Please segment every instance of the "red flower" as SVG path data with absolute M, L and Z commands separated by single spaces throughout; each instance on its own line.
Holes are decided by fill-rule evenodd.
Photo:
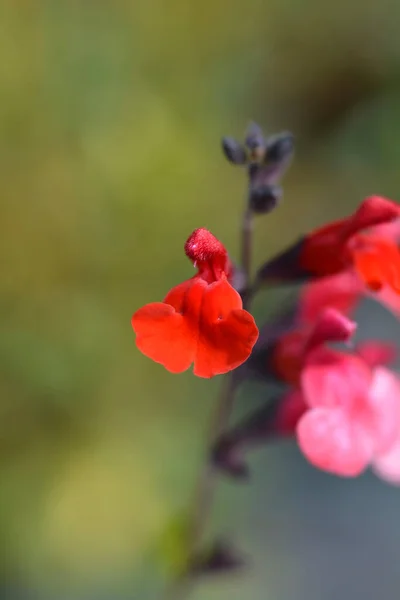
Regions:
M 179 373 L 187 370 L 194 362 L 194 375 L 207 378 L 231 371 L 247 360 L 258 337 L 258 329 L 252 316 L 242 308 L 242 301 L 240 296 L 229 283 L 229 279 L 232 275 L 232 267 L 225 247 L 207 229 L 196 229 L 185 243 L 185 253 L 199 271 L 195 276 L 173 288 L 162 302 L 147 304 L 136 312 L 132 318 L 132 326 L 136 334 L 136 343 L 141 352 L 173 373 Z
M 348 319 L 334 308 L 323 309 L 314 323 L 300 323 L 299 327 L 281 336 L 275 346 L 272 358 L 272 362 L 275 373 L 281 379 L 295 386 L 299 384 L 301 373 L 309 353 L 316 348 L 328 342 L 344 342 L 349 340 L 353 334 L 356 328 L 356 324 Z
M 292 437 L 296 431 L 297 425 L 300 419 L 308 409 L 308 407 L 304 399 L 304 397 L 300 389 L 292 388 L 283 396 L 277 410 L 275 421 L 275 431 L 281 435 Z
M 383 233 L 376 231 L 363 233 L 366 229 L 395 221 L 400 215 L 400 211 L 398 205 L 386 199 L 373 195 L 365 200 L 353 215 L 329 224 L 313 232 L 307 236 L 301 249 L 300 264 L 304 270 L 316 276 L 334 275 L 353 266 L 364 283 L 371 291 L 379 291 L 385 284 L 400 294 L 400 254 L 396 244 Z

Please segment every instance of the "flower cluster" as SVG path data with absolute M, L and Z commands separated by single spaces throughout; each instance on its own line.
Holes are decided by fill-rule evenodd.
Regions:
M 344 476 L 357 476 L 370 465 L 384 478 L 395 483 L 400 482 L 400 463 L 397 459 L 400 442 L 400 379 L 386 367 L 395 358 L 395 347 L 379 341 L 369 341 L 358 344 L 352 352 L 334 349 L 327 346 L 329 342 L 349 340 L 355 331 L 357 325 L 333 308 L 323 308 L 314 326 L 297 329 L 283 335 L 277 341 L 274 349 L 272 367 L 281 379 L 291 385 L 290 389 L 284 394 L 275 416 L 275 429 L 285 435 L 296 435 L 301 451 L 314 466 L 334 474 Z M 310 289 L 307 297 L 312 296 L 314 290 Z
M 364 296 L 374 297 L 396 315 L 400 315 L 400 208 L 394 201 L 375 195 L 364 199 L 352 214 L 305 234 L 291 246 L 261 266 L 252 283 L 246 263 L 236 268 L 223 244 L 207 229 L 199 228 L 190 235 L 184 246 L 185 253 L 198 271 L 195 275 L 172 288 L 161 302 L 150 303 L 136 311 L 131 320 L 137 346 L 142 353 L 172 373 L 181 373 L 193 365 L 194 374 L 205 379 L 235 371 L 233 390 L 248 378 L 256 377 L 266 382 L 273 380 L 283 385 L 283 391 L 233 429 L 221 432 L 212 453 L 214 464 L 236 476 L 247 473 L 243 451 L 257 442 L 291 436 L 296 438 L 301 451 L 311 464 L 330 473 L 346 477 L 357 476 L 370 466 L 383 478 L 394 483 L 400 483 L 400 379 L 388 366 L 395 356 L 395 348 L 377 339 L 357 344 L 352 341 L 357 324 L 352 320 L 356 306 Z M 282 192 L 278 184 L 290 161 L 293 150 L 293 137 L 286 132 L 265 140 L 259 127 L 252 125 L 243 145 L 231 138 L 223 138 L 223 150 L 230 162 L 247 167 L 249 188 L 246 222 L 255 215 L 267 213 L 278 205 Z M 250 311 L 250 302 L 261 286 L 302 283 L 298 295 L 287 310 L 272 319 L 259 330 Z

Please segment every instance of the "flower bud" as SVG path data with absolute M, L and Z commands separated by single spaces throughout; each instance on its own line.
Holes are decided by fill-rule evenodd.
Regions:
M 247 157 L 246 152 L 243 146 L 237 141 L 233 138 L 228 137 L 224 137 L 222 140 L 222 148 L 226 158 L 230 162 L 236 165 L 244 165 L 247 161 Z
M 279 134 L 268 139 L 267 138 L 267 142 L 265 160 L 267 162 L 279 163 L 286 160 L 293 154 L 294 150 L 294 136 L 289 132 L 284 132 Z
M 257 124 L 253 122 L 249 126 L 247 130 L 245 141 L 246 146 L 252 151 L 256 150 L 258 148 L 265 148 L 265 139 L 261 127 Z
M 284 192 L 280 186 L 264 184 L 266 185 L 253 185 L 250 189 L 250 196 L 249 200 L 252 211 L 257 214 L 264 214 L 273 210 L 278 204 Z

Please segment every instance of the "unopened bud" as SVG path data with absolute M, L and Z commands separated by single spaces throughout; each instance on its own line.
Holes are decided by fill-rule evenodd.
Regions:
M 279 163 L 286 160 L 293 154 L 294 148 L 294 136 L 289 132 L 283 132 L 279 134 L 268 139 L 267 140 L 265 159 L 266 163 L 267 162 Z
M 272 185 L 256 185 L 250 188 L 250 206 L 254 213 L 259 214 L 264 214 L 273 210 L 279 203 L 283 194 L 282 188 L 280 186 Z
M 245 141 L 246 146 L 253 152 L 259 149 L 265 149 L 265 140 L 262 129 L 259 125 L 255 123 L 251 123 L 247 130 Z
M 247 157 L 246 152 L 243 146 L 237 141 L 233 138 L 228 137 L 224 137 L 222 140 L 222 148 L 226 158 L 228 159 L 228 161 L 236 165 L 244 165 L 247 161 Z

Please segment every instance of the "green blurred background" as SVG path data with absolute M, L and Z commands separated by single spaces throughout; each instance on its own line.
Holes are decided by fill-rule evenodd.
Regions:
M 205 431 L 220 380 L 198 381 L 189 373 L 174 377 L 138 353 L 129 321 L 132 313 L 144 303 L 161 299 L 171 287 L 194 272 L 183 253 L 183 243 L 194 227 L 209 227 L 237 258 L 239 223 L 245 189 L 244 173 L 225 162 L 219 146 L 222 134 L 241 136 L 250 120 L 257 120 L 268 133 L 289 129 L 296 135 L 297 157 L 285 181 L 285 201 L 277 212 L 258 222 L 254 254 L 259 262 L 323 220 L 349 212 L 365 195 L 376 193 L 399 199 L 400 121 L 400 3 L 396 0 L 338 0 L 332 4 L 309 0 L 205 0 L 194 2 L 173 0 L 4 0 L 0 4 L 0 397 L 0 585 L 3 598 L 107 599 L 157 599 L 174 552 L 173 522 L 188 500 L 202 456 Z M 205 583 L 194 596 L 199 599 L 310 600 L 388 598 L 397 598 L 400 585 L 400 495 L 371 478 L 344 483 L 315 472 L 298 458 L 295 448 L 275 448 L 255 456 L 255 482 L 247 488 L 222 484 L 213 516 L 215 529 L 231 532 L 254 559 L 254 568 L 241 577 Z M 364 331 L 394 327 L 384 312 L 367 306 Z M 259 315 L 273 308 L 279 296 L 272 290 L 257 301 Z M 241 400 L 251 407 L 254 393 L 249 388 Z

